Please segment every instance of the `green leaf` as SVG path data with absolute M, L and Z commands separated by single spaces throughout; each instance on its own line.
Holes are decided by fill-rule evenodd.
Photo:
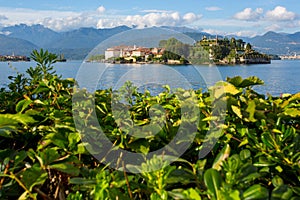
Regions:
M 234 105 L 231 105 L 232 110 L 241 120 L 243 118 L 240 108 Z
M 195 189 L 191 188 L 188 189 L 183 192 L 185 194 L 185 198 L 189 199 L 190 200 L 201 200 L 201 198 L 199 194 Z
M 243 149 L 240 153 L 239 155 L 241 160 L 243 161 L 248 159 L 249 157 L 250 159 L 251 154 L 250 150 L 247 149 Z
M 83 185 L 93 185 L 97 183 L 98 182 L 94 179 L 78 178 L 71 178 L 69 181 L 70 184 Z
M 272 191 L 271 198 L 273 200 L 290 200 L 293 195 L 293 192 L 291 188 L 287 185 L 281 185 L 277 187 Z
M 233 85 L 227 82 L 219 82 L 214 86 L 209 89 L 212 90 L 213 94 L 212 92 L 213 96 L 217 99 L 220 98 L 223 94 L 227 94 L 236 95 L 240 93 L 241 91 L 239 90 Z
M 287 108 L 286 110 L 285 108 L 284 114 L 291 117 L 295 118 L 296 117 L 300 117 L 300 110 L 296 108 Z
M 256 185 L 253 185 L 249 188 L 243 193 L 243 199 L 246 200 L 251 200 L 264 199 L 268 199 L 269 197 L 269 191 L 264 187 L 258 184 L 254 184 Z
M 254 122 L 256 122 L 256 118 L 255 120 L 254 116 L 256 108 L 256 105 L 254 100 L 250 100 L 248 103 L 248 106 L 246 110 L 249 114 L 249 118 L 248 116 L 249 121 Z
M 35 122 L 33 118 L 25 114 L 0 114 L 0 132 L 1 130 L 1 129 L 5 129 L 10 128 L 15 129 L 19 123 L 25 125 L 30 124 L 28 123 L 33 123 Z
M 23 151 L 18 152 L 14 159 L 14 167 L 16 167 L 21 163 L 23 162 L 26 157 L 27 159 L 27 152 L 23 150 Z
M 227 76 L 226 81 L 232 84 L 236 87 L 237 87 L 242 83 L 243 79 L 241 76 L 236 76 L 232 78 L 228 77 Z
M 274 163 L 266 158 L 261 156 L 260 158 L 259 156 L 259 161 L 253 164 L 254 166 L 259 167 L 264 167 L 273 166 L 277 164 L 275 163 Z
M 28 190 L 32 191 L 33 187 L 37 185 L 43 185 L 46 180 L 48 176 L 46 171 L 41 168 L 38 164 L 36 164 L 31 167 L 32 168 L 27 169 L 23 172 L 22 173 L 22 181 Z
M 218 171 L 221 170 L 222 163 L 229 157 L 230 153 L 230 151 L 231 149 L 229 144 L 226 144 L 223 148 L 218 154 L 214 161 L 213 166 L 212 164 L 212 168 L 218 170 Z
M 233 190 L 235 191 L 231 191 L 229 194 L 230 199 L 231 198 L 230 200 L 240 200 L 240 192 L 237 190 Z
M 210 168 L 211 169 L 206 170 L 204 174 L 204 182 L 210 194 L 216 199 L 220 198 L 219 197 L 219 190 L 221 186 L 222 182 L 222 178 L 218 171 L 214 169 Z
M 58 163 L 60 164 L 55 164 L 49 165 L 50 168 L 55 169 L 62 172 L 72 175 L 77 176 L 79 173 L 80 172 L 78 167 L 77 167 L 70 163 Z
M 284 184 L 284 182 L 282 178 L 277 175 L 274 177 L 273 176 L 272 183 L 274 187 L 278 187 Z
M 252 77 L 249 77 L 243 80 L 241 84 L 240 83 L 239 87 L 243 88 L 256 85 L 263 85 L 264 83 L 264 81 L 255 76 L 250 76 Z
M 275 149 L 277 150 L 279 148 L 275 140 L 272 135 L 268 132 L 264 132 L 261 136 L 261 138 L 263 142 L 267 147 L 271 149 Z
M 20 101 L 19 101 L 17 105 L 16 106 L 16 112 L 21 113 L 30 105 L 33 101 L 29 99 L 25 99 Z
M 53 148 L 47 148 L 43 151 L 39 153 L 41 154 L 39 155 L 42 160 L 42 161 L 45 166 L 50 164 L 52 163 L 60 157 L 59 153 L 58 153 L 57 149 Z

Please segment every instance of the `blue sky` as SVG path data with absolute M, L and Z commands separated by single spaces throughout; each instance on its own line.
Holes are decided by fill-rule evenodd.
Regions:
M 298 0 L 274 0 L 266 1 L 254 0 L 250 1 L 232 0 L 216 0 L 212 1 L 206 0 L 154 0 L 150 1 L 132 0 L 128 1 L 120 0 L 60 0 L 43 1 L 33 0 L 0 0 L 0 27 L 23 23 L 30 25 L 35 24 L 41 24 L 57 31 L 65 31 L 82 27 L 108 28 L 122 25 L 142 27 L 170 25 L 173 26 L 185 26 L 211 33 L 224 35 L 231 34 L 242 36 L 252 36 L 264 34 L 265 32 L 270 31 L 293 33 L 300 30 L 300 6 Z

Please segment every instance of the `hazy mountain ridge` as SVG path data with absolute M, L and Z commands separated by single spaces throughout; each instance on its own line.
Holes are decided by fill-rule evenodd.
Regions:
M 82 59 L 97 45 L 104 40 L 115 34 L 125 31 L 132 29 L 126 26 L 113 27 L 115 28 L 99 29 L 86 27 L 64 32 L 57 32 L 45 27 L 41 25 L 34 25 L 30 26 L 23 24 L 7 27 L 0 29 L 0 31 L 5 34 L 0 35 L 0 55 L 16 53 L 15 54 L 29 55 L 33 49 L 44 48 L 56 53 L 63 53 L 67 59 Z M 255 49 L 264 53 L 273 54 L 289 54 L 300 53 L 300 32 L 298 32 L 291 34 L 271 32 L 271 31 L 260 36 L 256 36 L 252 38 L 234 36 L 234 37 L 243 39 L 245 41 L 250 43 Z M 162 28 L 175 30 L 184 33 L 195 40 L 201 40 L 204 36 L 213 38 L 216 36 L 186 27 L 174 27 L 164 26 Z
M 30 55 L 31 51 L 38 48 L 36 45 L 26 40 L 15 38 L 0 34 L 0 55 L 10 55 L 14 54 L 15 55 Z
M 278 33 L 270 31 L 261 36 L 256 36 L 248 40 L 254 47 L 255 48 L 262 52 L 272 54 L 277 54 L 281 55 L 284 54 L 288 54 L 299 53 L 300 51 L 300 33 L 288 34 L 282 33 Z

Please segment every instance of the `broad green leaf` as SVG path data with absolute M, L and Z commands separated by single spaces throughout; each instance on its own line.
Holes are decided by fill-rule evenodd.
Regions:
M 1 129 L 12 128 L 12 129 L 16 128 L 19 123 L 25 125 L 30 124 L 28 123 L 33 123 L 35 122 L 33 118 L 25 114 L 0 114 L 0 131 Z
M 242 81 L 242 82 L 239 86 L 239 87 L 243 88 L 256 85 L 263 85 L 264 83 L 264 81 L 255 76 L 251 76 L 247 78 Z
M 226 81 L 232 84 L 236 87 L 240 87 L 238 86 L 242 83 L 243 79 L 241 76 L 236 76 L 232 78 L 228 77 L 227 76 Z
M 231 198 L 230 200 L 240 200 L 240 192 L 237 190 L 233 190 L 235 191 L 231 191 L 229 194 L 230 199 Z
M 222 178 L 218 171 L 214 169 L 210 168 L 211 169 L 206 170 L 204 174 L 204 182 L 210 194 L 213 195 L 214 198 L 217 199 L 219 198 L 219 192 L 222 182 Z
M 277 187 L 272 191 L 271 198 L 273 200 L 290 200 L 293 195 L 293 192 L 291 188 L 287 185 L 281 185 Z
M 50 168 L 55 169 L 62 172 L 72 175 L 76 176 L 78 175 L 80 171 L 78 167 L 73 165 L 74 164 L 68 163 L 61 163 L 57 164 L 53 164 L 49 165 Z
M 228 94 L 235 95 L 240 93 L 241 91 L 239 90 L 233 85 L 227 82 L 219 82 L 214 86 L 209 89 L 212 90 L 213 94 L 213 95 L 216 99 L 220 98 L 223 94 Z
M 300 100 L 300 93 L 297 93 L 295 94 L 287 100 L 290 102 L 297 100 Z
M 16 112 L 21 113 L 30 105 L 33 101 L 29 99 L 24 99 L 20 101 L 19 101 L 17 105 L 16 106 Z
M 243 118 L 240 108 L 234 105 L 231 105 L 232 110 L 238 117 L 242 119 Z
M 27 169 L 23 172 L 22 173 L 22 177 L 21 181 L 22 181 L 29 191 L 32 191 L 33 187 L 37 185 L 43 185 L 46 180 L 48 176 L 47 172 L 41 168 L 38 164 L 36 164 L 31 167 L 32 168 Z
M 52 163 L 60 157 L 59 153 L 58 153 L 57 149 L 53 148 L 46 148 L 46 149 L 39 153 L 39 157 L 41 158 L 44 165 L 46 166 Z
M 191 188 L 188 189 L 183 192 L 185 194 L 185 198 L 192 200 L 201 200 L 201 196 L 199 194 L 195 189 Z
M 278 187 L 284 184 L 284 182 L 282 178 L 277 175 L 274 177 L 273 176 L 272 183 L 274 187 Z
M 214 161 L 213 166 L 212 164 L 212 168 L 218 170 L 218 171 L 221 170 L 222 163 L 229 157 L 230 153 L 230 151 L 231 149 L 229 144 L 226 144 L 223 148 L 218 154 Z
M 264 187 L 258 184 L 254 184 L 256 185 L 253 185 L 246 190 L 243 194 L 243 199 L 246 200 L 251 200 L 264 199 L 268 199 L 269 195 L 269 191 Z
M 255 85 L 261 85 L 265 83 L 262 80 L 257 77 L 253 76 L 247 77 L 249 78 L 242 79 L 242 77 L 241 76 L 237 76 L 232 78 L 227 78 L 227 81 L 237 87 L 244 88 Z
M 18 152 L 14 159 L 14 167 L 16 167 L 21 163 L 22 163 L 27 156 L 27 152 L 23 150 L 23 151 Z
M 250 159 L 251 154 L 250 150 L 246 149 L 243 149 L 239 154 L 241 160 L 243 161 L 248 159 L 249 157 Z
M 249 114 L 249 118 L 248 116 L 249 121 L 254 122 L 256 122 L 256 118 L 255 120 L 254 116 L 256 108 L 256 105 L 254 100 L 250 100 L 248 103 L 248 106 L 246 110 Z
M 284 114 L 291 117 L 295 118 L 296 117 L 300 117 L 300 110 L 296 108 L 287 108 L 286 110 L 285 108 Z

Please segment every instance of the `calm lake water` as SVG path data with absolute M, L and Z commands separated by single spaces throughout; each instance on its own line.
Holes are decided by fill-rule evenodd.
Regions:
M 277 96 L 283 93 L 295 93 L 300 92 L 300 60 L 275 60 L 271 64 L 251 65 L 223 66 L 173 66 L 173 67 L 162 65 L 117 65 L 119 64 L 112 65 L 100 63 L 82 63 L 82 61 L 70 61 L 63 63 L 55 63 L 56 72 L 66 78 L 71 77 L 76 78 L 81 86 L 91 90 L 98 89 L 109 88 L 107 87 L 117 88 L 127 80 L 134 82 L 134 84 L 143 89 L 147 88 L 151 91 L 158 91 L 161 86 L 167 84 L 174 88 L 180 87 L 183 88 L 191 88 L 195 89 L 202 88 L 205 90 L 209 86 L 220 80 L 224 80 L 228 77 L 241 76 L 244 78 L 251 76 L 256 76 L 265 81 L 265 84 L 261 86 L 256 86 L 255 90 L 264 94 L 271 94 Z M 35 62 L 14 62 L 10 63 L 4 62 L 0 62 L 0 87 L 6 87 L 9 82 L 7 77 L 11 75 L 16 75 L 17 72 L 23 73 L 31 66 L 35 66 Z

